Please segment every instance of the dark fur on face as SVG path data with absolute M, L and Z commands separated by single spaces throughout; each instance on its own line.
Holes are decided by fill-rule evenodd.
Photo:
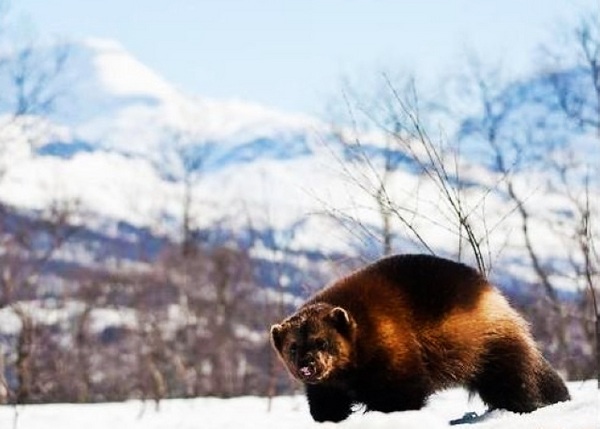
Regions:
M 342 371 L 351 364 L 354 335 L 356 324 L 346 310 L 326 304 L 320 303 L 305 307 L 300 312 L 285 320 L 280 324 L 276 324 L 271 327 L 271 339 L 274 347 L 291 374 L 300 381 L 307 384 L 316 384 L 334 378 L 338 372 Z

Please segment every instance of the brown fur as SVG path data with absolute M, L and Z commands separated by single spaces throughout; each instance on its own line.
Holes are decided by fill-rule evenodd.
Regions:
M 518 412 L 528 412 L 545 405 L 569 399 L 569 394 L 563 382 L 538 351 L 525 322 L 510 306 L 504 297 L 473 269 L 458 263 L 427 255 L 401 255 L 380 260 L 336 282 L 311 298 L 293 315 L 271 329 L 273 345 L 292 375 L 305 383 L 311 414 L 316 421 L 341 421 L 349 415 L 353 404 L 362 403 L 370 410 L 387 412 L 421 408 L 431 393 L 451 386 L 462 385 L 478 393 L 491 408 L 503 408 Z

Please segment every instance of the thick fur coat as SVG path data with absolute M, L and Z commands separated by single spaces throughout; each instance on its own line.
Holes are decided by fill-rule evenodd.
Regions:
M 436 257 L 424 255 L 400 255 L 383 259 L 341 279 L 312 297 L 294 314 L 271 328 L 272 344 L 291 374 L 305 384 L 311 414 L 316 421 L 341 421 L 349 415 L 354 404 L 364 404 L 367 409 L 385 412 L 419 409 L 424 405 L 428 396 L 441 389 L 461 385 L 478 394 L 490 408 L 501 408 L 516 412 L 530 412 L 542 406 L 570 399 L 565 384 L 538 351 L 527 324 L 509 304 L 502 294 L 473 269 L 465 265 Z

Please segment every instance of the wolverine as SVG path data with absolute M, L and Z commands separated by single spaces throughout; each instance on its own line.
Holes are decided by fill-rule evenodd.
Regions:
M 449 387 L 464 386 L 471 392 L 477 393 L 490 409 L 504 409 L 519 413 L 530 412 L 543 406 L 571 399 L 563 381 L 538 350 L 526 322 L 509 304 L 505 297 L 476 270 L 463 264 L 434 256 L 406 254 L 384 258 L 335 282 L 312 297 L 292 315 L 271 327 L 271 343 L 292 376 L 304 384 L 311 414 L 314 420 L 338 422 L 347 418 L 355 405 L 364 405 L 367 411 L 389 412 L 420 409 L 432 393 Z

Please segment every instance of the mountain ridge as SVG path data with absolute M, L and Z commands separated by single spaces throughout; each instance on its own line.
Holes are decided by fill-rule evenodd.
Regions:
M 70 56 L 72 71 L 59 78 L 72 81 L 71 94 L 61 97 L 55 113 L 39 122 L 46 128 L 36 142 L 19 148 L 20 154 L 0 183 L 0 197 L 4 202 L 28 209 L 41 209 L 60 199 L 76 201 L 85 211 L 103 219 L 127 223 L 140 228 L 150 228 L 178 240 L 187 185 L 193 196 L 190 208 L 195 228 L 206 230 L 225 221 L 231 229 L 246 228 L 249 223 L 262 230 L 273 228 L 291 237 L 286 244 L 289 248 L 345 254 L 377 253 L 376 235 L 381 233 L 381 215 L 373 198 L 380 180 L 381 163 L 388 163 L 391 201 L 407 202 L 407 209 L 423 212 L 431 219 L 416 221 L 436 250 L 451 257 L 456 240 L 454 233 L 439 226 L 453 216 L 433 185 L 422 185 L 427 165 L 413 161 L 408 147 L 390 146 L 385 132 L 362 133 L 357 130 L 344 130 L 350 143 L 340 144 L 338 132 L 321 120 L 297 114 L 287 114 L 253 103 L 211 100 L 183 93 L 129 54 L 118 42 L 96 39 L 88 39 L 73 46 Z M 458 189 L 488 199 L 489 212 L 476 215 L 498 224 L 515 209 L 506 203 L 506 194 L 490 187 L 500 183 L 499 172 L 477 160 L 476 156 L 462 153 L 466 156 L 460 176 L 448 176 L 449 183 Z M 521 112 L 540 114 L 534 109 L 527 110 L 527 103 L 538 103 L 541 92 L 547 91 L 547 86 L 534 79 L 530 98 L 523 81 L 513 85 L 498 97 L 513 97 Z M 506 219 L 490 242 L 496 246 L 519 229 L 518 220 Z M 406 231 L 399 224 L 395 247 L 404 251 L 420 250 L 399 235 Z M 458 134 L 476 133 L 479 119 L 474 117 L 464 120 Z M 538 202 L 536 210 L 553 210 L 554 200 L 532 196 Z M 527 189 L 531 179 L 516 171 L 515 185 Z M 525 251 L 511 249 L 506 261 L 526 256 Z M 547 248 L 547 258 L 559 258 L 555 249 Z M 358 228 L 347 227 L 348 220 L 355 222 Z M 539 184 L 547 179 L 537 173 Z M 546 227 L 537 226 L 542 237 Z M 557 247 L 556 240 L 546 240 Z

